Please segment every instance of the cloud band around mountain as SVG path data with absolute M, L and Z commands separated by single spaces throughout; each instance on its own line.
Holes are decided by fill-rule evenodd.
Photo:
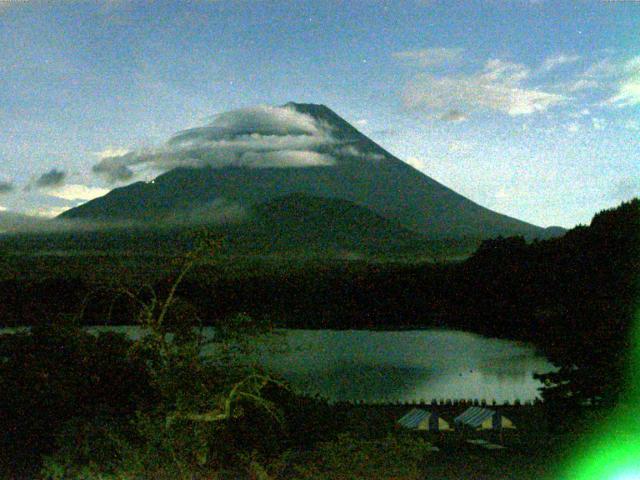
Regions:
M 216 116 L 210 124 L 176 133 L 163 147 L 134 150 L 123 154 L 103 157 L 92 170 L 113 182 L 130 180 L 134 175 L 137 168 L 164 171 L 179 167 L 208 167 L 219 168 L 232 166 L 250 168 L 285 168 L 320 167 L 334 165 L 335 158 L 318 150 L 337 142 L 332 136 L 330 128 L 309 115 L 298 112 L 292 107 L 259 106 L 224 113 Z

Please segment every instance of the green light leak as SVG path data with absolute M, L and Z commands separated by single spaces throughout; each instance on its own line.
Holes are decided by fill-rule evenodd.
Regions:
M 628 366 L 627 379 L 628 390 L 625 396 L 625 403 L 629 408 L 620 407 L 614 411 L 609 419 L 590 440 L 576 452 L 574 457 L 565 468 L 565 480 L 640 480 L 640 309 L 637 308 L 634 329 L 632 334 L 633 348 Z

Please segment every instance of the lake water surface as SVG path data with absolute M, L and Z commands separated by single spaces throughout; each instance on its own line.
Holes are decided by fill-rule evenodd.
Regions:
M 456 399 L 484 399 L 490 403 L 495 399 L 497 403 L 533 400 L 538 397 L 541 383 L 533 378 L 533 373 L 544 373 L 554 369 L 544 357 L 537 355 L 533 347 L 523 343 L 487 338 L 466 332 L 447 330 L 375 331 L 349 330 L 345 331 L 288 329 L 282 331 L 282 343 L 287 345 L 283 352 L 264 351 L 261 355 L 261 363 L 288 379 L 295 388 L 306 393 L 317 394 L 332 400 L 396 401 Z M 109 327 L 113 329 L 126 328 L 129 335 L 136 338 L 140 331 L 134 327 Z

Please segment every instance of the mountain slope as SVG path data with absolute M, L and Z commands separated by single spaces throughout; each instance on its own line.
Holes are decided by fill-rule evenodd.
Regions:
M 177 168 L 161 175 L 151 183 L 139 182 L 114 190 L 106 195 L 63 213 L 60 217 L 69 219 L 156 221 L 187 216 L 189 211 L 222 199 L 245 208 L 285 195 L 299 193 L 328 198 L 338 198 L 354 202 L 384 217 L 397 220 L 403 227 L 434 238 L 459 238 L 466 237 L 485 238 L 501 235 L 523 235 L 528 238 L 546 236 L 544 229 L 489 210 L 469 200 L 404 163 L 359 132 L 347 122 L 325 106 L 309 104 L 286 104 L 291 108 L 329 126 L 337 143 L 317 146 L 318 153 L 331 155 L 335 160 L 335 165 L 299 168 L 250 168 L 234 166 L 219 168 Z
M 401 226 L 395 221 L 384 218 L 368 209 L 345 200 L 316 197 L 303 194 L 291 194 L 256 205 L 246 212 L 242 219 L 236 218 L 224 224 L 208 224 L 207 229 L 209 234 L 222 240 L 220 254 L 266 255 L 289 253 L 304 255 L 369 255 L 378 256 L 409 255 L 428 256 L 440 250 L 443 246 Z M 70 251 L 153 252 L 175 254 L 178 250 L 192 248 L 193 230 L 189 224 L 169 224 L 162 228 L 147 224 L 137 226 L 125 225 L 106 228 L 83 230 L 69 230 L 17 233 L 0 237 L 0 249 L 16 252 Z
M 339 199 L 330 199 L 300 194 L 291 194 L 259 205 L 254 208 L 254 218 L 243 224 L 236 224 L 232 230 L 228 230 L 230 241 L 242 239 L 245 247 L 254 251 L 326 251 L 385 254 L 415 252 L 427 253 L 428 241 L 424 236 L 401 227 L 397 222 L 387 219 L 351 202 Z

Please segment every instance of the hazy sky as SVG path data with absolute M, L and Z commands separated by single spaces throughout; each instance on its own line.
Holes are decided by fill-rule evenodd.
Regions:
M 640 2 L 534 0 L 436 1 L 197 1 L 7 2 L 0 0 L 0 209 L 51 215 L 116 187 L 91 170 L 101 159 L 134 149 L 160 146 L 177 131 L 206 123 L 214 114 L 259 104 L 278 105 L 291 101 L 326 104 L 392 153 L 442 183 L 486 207 L 542 226 L 587 223 L 595 212 L 640 194 Z

